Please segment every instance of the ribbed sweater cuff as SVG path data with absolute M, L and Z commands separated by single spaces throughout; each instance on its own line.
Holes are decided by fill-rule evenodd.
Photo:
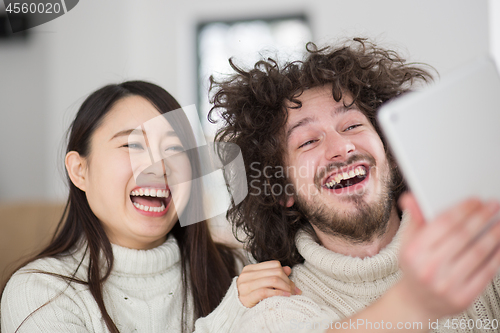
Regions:
M 208 316 L 197 320 L 195 326 L 195 333 L 210 332 L 225 332 L 238 331 L 236 326 L 242 315 L 248 309 L 239 301 L 237 286 L 236 282 L 238 277 L 234 277 L 232 282 L 226 294 L 217 308 Z

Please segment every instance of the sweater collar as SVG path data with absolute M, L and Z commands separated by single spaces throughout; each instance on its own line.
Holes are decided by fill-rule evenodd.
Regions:
M 152 275 L 161 273 L 169 269 L 180 261 L 180 251 L 176 239 L 170 234 L 166 241 L 161 245 L 152 249 L 144 250 L 139 250 L 127 248 L 114 244 L 112 244 L 112 248 L 114 257 L 114 261 L 112 273 L 114 275 Z
M 111 244 L 112 248 L 114 261 L 111 276 L 143 276 L 156 275 L 165 272 L 180 262 L 180 251 L 176 239 L 170 234 L 166 241 L 161 245 L 152 249 L 144 250 L 139 250 L 123 247 L 115 244 Z M 82 256 L 85 256 L 79 270 L 82 275 L 82 280 L 86 278 L 87 271 L 89 263 L 89 256 L 86 241 L 81 239 L 72 255 L 77 265 L 82 260 Z M 102 265 L 105 261 L 104 256 L 101 252 Z M 104 274 L 104 265 L 102 268 Z
M 407 223 L 408 218 L 407 214 L 404 214 L 399 228 L 392 241 L 375 256 L 363 258 L 348 256 L 336 253 L 327 249 L 316 242 L 312 236 L 303 230 L 298 232 L 296 238 L 296 245 L 299 252 L 305 259 L 304 266 L 317 270 L 328 276 L 340 281 L 350 283 L 371 282 L 388 276 L 396 273 L 399 269 L 398 257 L 400 246 L 401 234 Z

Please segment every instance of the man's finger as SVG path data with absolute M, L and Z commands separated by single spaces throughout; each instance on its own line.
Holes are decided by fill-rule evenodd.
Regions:
M 256 264 L 251 264 L 244 267 L 242 271 L 250 272 L 251 271 L 256 271 L 281 267 L 281 263 L 277 260 L 270 260 L 272 261 L 267 261 Z
M 417 201 L 416 200 L 413 194 L 409 192 L 405 192 L 407 193 L 402 194 L 399 200 L 399 204 L 403 211 L 408 211 L 410 214 L 412 219 L 418 226 L 423 225 L 426 223 L 422 212 L 421 211 Z
M 457 248 L 456 240 L 452 239 L 454 234 L 475 214 L 479 212 L 484 206 L 478 199 L 469 199 L 450 208 L 440 215 L 434 220 L 429 222 L 420 235 L 420 242 L 426 242 L 426 248 L 430 248 L 432 256 L 433 249 L 437 249 L 443 247 L 443 244 L 455 242 L 454 248 Z
M 261 300 L 274 296 L 286 296 L 284 297 L 290 296 L 290 293 L 285 292 L 280 290 L 270 289 L 259 289 L 244 297 L 240 297 L 240 301 L 245 307 L 250 308 L 254 306 L 260 302 Z

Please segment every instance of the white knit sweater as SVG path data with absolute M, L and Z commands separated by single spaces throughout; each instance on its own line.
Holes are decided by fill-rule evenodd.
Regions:
M 153 333 L 180 332 L 181 328 L 182 287 L 181 276 L 180 251 L 175 239 L 171 236 L 162 246 L 148 250 L 135 250 L 113 245 L 114 263 L 113 269 L 103 288 L 103 295 L 106 309 L 121 333 L 136 332 Z M 98 333 L 108 332 L 100 311 L 94 299 L 86 286 L 75 283 L 68 284 L 59 277 L 29 271 L 38 270 L 71 276 L 83 255 L 83 249 L 70 256 L 59 259 L 46 258 L 35 261 L 15 273 L 6 286 L 1 303 L 1 332 L 12 333 L 21 325 L 18 332 L 83 333 L 93 332 Z M 212 332 L 217 333 L 230 331 L 234 322 L 246 308 L 240 303 L 234 278 L 232 285 L 219 306 L 212 314 L 196 321 L 196 333 Z M 89 260 L 85 259 L 76 276 L 81 279 L 85 279 Z M 185 316 L 193 331 L 191 304 Z
M 306 232 L 297 233 L 296 242 L 299 253 L 304 257 L 305 263 L 293 266 L 291 278 L 303 292 L 301 296 L 281 297 L 274 297 L 266 299 L 244 313 L 234 332 L 323 332 L 327 326 L 331 327 L 331 323 L 353 315 L 369 305 L 394 285 L 402 276 L 398 263 L 401 234 L 407 221 L 404 217 L 400 228 L 390 244 L 373 257 L 361 258 L 342 255 L 331 251 L 320 245 Z M 457 317 L 459 324 L 461 319 L 481 320 L 484 325 L 494 319 L 500 320 L 500 274 L 468 311 Z M 438 332 L 486 332 L 486 330 L 470 329 L 448 329 L 444 327 L 447 319 L 441 319 Z M 499 332 L 493 329 L 488 332 Z M 450 320 L 449 327 L 453 326 Z M 421 323 L 428 326 L 429 323 Z

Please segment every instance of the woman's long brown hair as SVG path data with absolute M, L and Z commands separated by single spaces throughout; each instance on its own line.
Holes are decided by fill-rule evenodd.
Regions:
M 236 274 L 235 258 L 232 250 L 224 245 L 213 243 L 206 220 L 182 228 L 178 222 L 170 232 L 176 239 L 180 246 L 183 288 L 182 329 L 184 333 L 189 326 L 185 317 L 190 296 L 193 306 L 193 318 L 196 319 L 207 315 L 215 309 L 222 299 Z M 86 281 L 75 278 L 76 270 L 72 276 L 55 275 L 66 280 L 70 283 L 78 283 L 87 285 L 101 312 L 108 329 L 113 333 L 120 333 L 105 307 L 103 297 L 103 284 L 110 275 L 113 265 L 113 254 L 111 244 L 100 221 L 91 210 L 84 192 L 77 188 L 67 176 L 69 187 L 69 195 L 63 215 L 60 220 L 53 239 L 50 244 L 37 255 L 25 262 L 21 267 L 32 261 L 43 258 L 67 256 L 78 245 L 85 244 L 89 262 Z M 167 92 L 159 86 L 141 81 L 129 81 L 119 84 L 105 86 L 93 93 L 84 101 L 68 131 L 68 141 L 67 152 L 75 151 L 84 157 L 89 156 L 91 137 L 102 122 L 104 117 L 118 100 L 133 95 L 140 96 L 151 102 L 161 114 L 181 108 L 178 102 Z M 186 117 L 180 115 L 168 119 L 174 129 L 189 129 L 190 125 Z M 194 148 L 186 152 L 192 164 L 193 174 L 199 173 L 200 165 Z M 184 146 L 195 147 L 195 140 L 191 131 L 185 131 L 179 136 Z M 201 201 L 200 189 L 191 188 L 190 205 Z M 102 267 L 106 267 L 102 275 Z M 191 214 L 188 209 L 185 214 Z M 86 242 L 79 242 L 83 238 Z

